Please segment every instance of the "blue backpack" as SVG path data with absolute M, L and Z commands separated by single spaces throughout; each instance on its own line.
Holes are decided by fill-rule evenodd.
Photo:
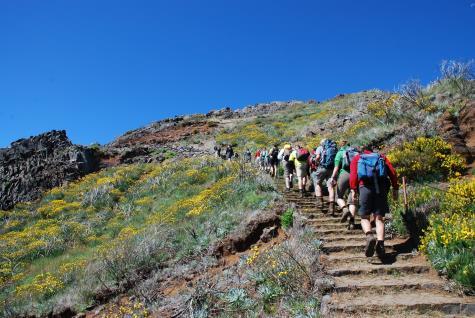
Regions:
M 361 154 L 359 159 L 357 168 L 358 176 L 359 180 L 376 181 L 380 178 L 387 177 L 387 169 L 384 157 L 377 153 L 373 153 L 369 154 Z
M 331 140 L 326 140 L 323 146 L 323 151 L 322 156 L 320 161 L 320 165 L 325 168 L 329 168 L 334 166 L 334 160 L 338 151 L 336 143 Z

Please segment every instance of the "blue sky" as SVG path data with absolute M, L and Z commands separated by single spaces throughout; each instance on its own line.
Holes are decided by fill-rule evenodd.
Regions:
M 226 106 L 235 108 L 266 101 L 315 98 L 321 100 L 343 93 L 373 88 L 393 89 L 408 79 L 419 78 L 425 83 L 438 76 L 438 66 L 442 59 L 475 59 L 475 1 L 455 0 L 342 1 L 218 0 L 185 1 L 51 0 L 0 0 L 0 133 L 0 147 L 6 147 L 11 141 L 53 129 L 66 129 L 73 142 L 83 144 L 106 143 L 125 132 L 159 119 L 180 114 L 204 112 Z

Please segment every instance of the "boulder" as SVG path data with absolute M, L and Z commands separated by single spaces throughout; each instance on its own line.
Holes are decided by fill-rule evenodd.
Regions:
M 75 180 L 84 175 L 98 169 L 98 157 L 95 150 L 81 146 L 73 145 L 66 135 L 64 130 L 58 131 L 54 130 L 37 136 L 19 140 L 12 143 L 10 148 L 0 149 L 0 209 L 11 209 L 15 203 L 36 200 L 43 191 L 61 185 L 65 182 Z

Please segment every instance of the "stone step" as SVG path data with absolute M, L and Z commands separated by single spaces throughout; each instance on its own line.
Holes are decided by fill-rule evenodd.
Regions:
M 383 264 L 375 265 L 371 264 L 346 266 L 344 267 L 334 268 L 327 271 L 328 274 L 335 277 L 343 276 L 358 275 L 374 275 L 372 274 L 385 275 L 400 276 L 406 273 L 428 273 L 431 269 L 428 264 L 422 264 L 419 262 L 414 263 L 408 262 L 402 263 L 397 262 L 392 264 Z
M 335 252 L 328 255 L 323 254 L 320 258 L 323 263 L 330 264 L 335 267 L 339 264 L 347 264 L 368 263 L 377 264 L 382 262 L 377 256 L 367 257 L 363 254 L 357 254 L 349 252 L 343 251 L 341 252 Z M 417 259 L 422 262 L 426 260 L 424 257 L 416 253 L 387 253 L 388 258 L 391 258 L 396 261 L 405 261 L 410 260 Z
M 331 225 L 333 224 L 340 225 L 344 224 L 343 225 L 347 226 L 348 222 L 343 222 L 345 223 L 340 222 L 340 217 L 330 217 L 332 216 L 327 217 L 323 217 L 319 216 L 318 218 L 311 218 L 305 215 L 306 216 L 308 220 L 306 221 L 310 224 L 315 225 L 321 224 L 322 225 Z M 356 226 L 357 222 L 355 219 L 355 224 Z
M 366 238 L 364 234 L 361 232 L 359 234 L 355 233 L 356 234 L 349 233 L 351 234 L 343 234 L 345 233 L 339 234 L 327 235 L 321 239 L 326 243 L 339 242 L 366 242 Z M 390 240 L 392 238 L 388 236 L 387 238 L 386 236 L 386 240 Z
M 338 252 L 342 251 L 353 252 L 358 252 L 363 253 L 366 245 L 366 241 L 352 242 L 333 242 L 327 243 L 323 245 L 323 250 L 327 253 Z M 395 245 L 399 244 L 399 241 L 392 240 L 390 241 L 385 241 L 385 249 L 386 253 L 395 252 L 394 247 Z
M 334 294 L 329 297 L 324 297 L 322 308 L 325 315 L 333 317 L 332 314 L 343 313 L 351 317 L 355 314 L 365 313 L 368 316 L 379 317 L 392 312 L 396 313 L 396 317 L 402 317 L 400 314 L 407 310 L 411 311 L 418 314 L 427 314 L 427 311 L 435 312 L 438 311 L 445 314 L 454 315 L 471 315 L 475 314 L 475 303 L 472 297 L 460 297 L 439 291 L 430 291 L 410 290 L 402 292 L 398 291 L 381 293 L 378 290 L 366 289 L 361 291 L 357 295 L 353 292 L 343 292 Z
M 361 229 L 357 229 L 349 230 L 345 227 L 343 229 L 340 227 L 336 228 L 332 228 L 318 227 L 314 227 L 313 231 L 320 237 L 323 238 L 327 235 L 334 234 L 341 234 L 345 233 L 350 234 L 361 234 L 362 230 Z
M 307 225 L 316 229 L 326 229 L 328 230 L 333 229 L 337 230 L 346 231 L 348 225 L 344 223 L 340 223 L 320 224 L 316 222 L 312 223 L 310 223 Z M 361 234 L 361 229 L 359 231 Z
M 428 289 L 443 290 L 446 283 L 434 274 L 406 274 L 402 276 L 384 275 L 370 275 L 334 277 L 335 286 L 333 291 L 341 293 L 343 292 L 358 291 L 368 289 L 377 290 L 381 292 L 387 292 L 387 290 L 394 290 L 398 291 L 409 290 L 421 290 Z

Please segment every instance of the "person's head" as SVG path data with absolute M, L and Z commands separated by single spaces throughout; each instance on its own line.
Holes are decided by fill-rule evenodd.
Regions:
M 278 144 L 274 144 L 274 148 L 278 148 Z
M 372 152 L 373 150 L 373 146 L 370 144 L 363 144 L 361 147 L 361 151 L 368 151 Z
M 285 150 L 290 150 L 291 149 L 291 145 L 290 144 L 286 144 L 284 147 Z
M 322 140 L 321 138 L 320 145 L 321 146 L 323 146 L 327 140 L 328 139 L 324 138 Z
M 339 147 L 343 147 L 344 146 L 349 145 L 348 141 L 343 139 L 338 142 Z

